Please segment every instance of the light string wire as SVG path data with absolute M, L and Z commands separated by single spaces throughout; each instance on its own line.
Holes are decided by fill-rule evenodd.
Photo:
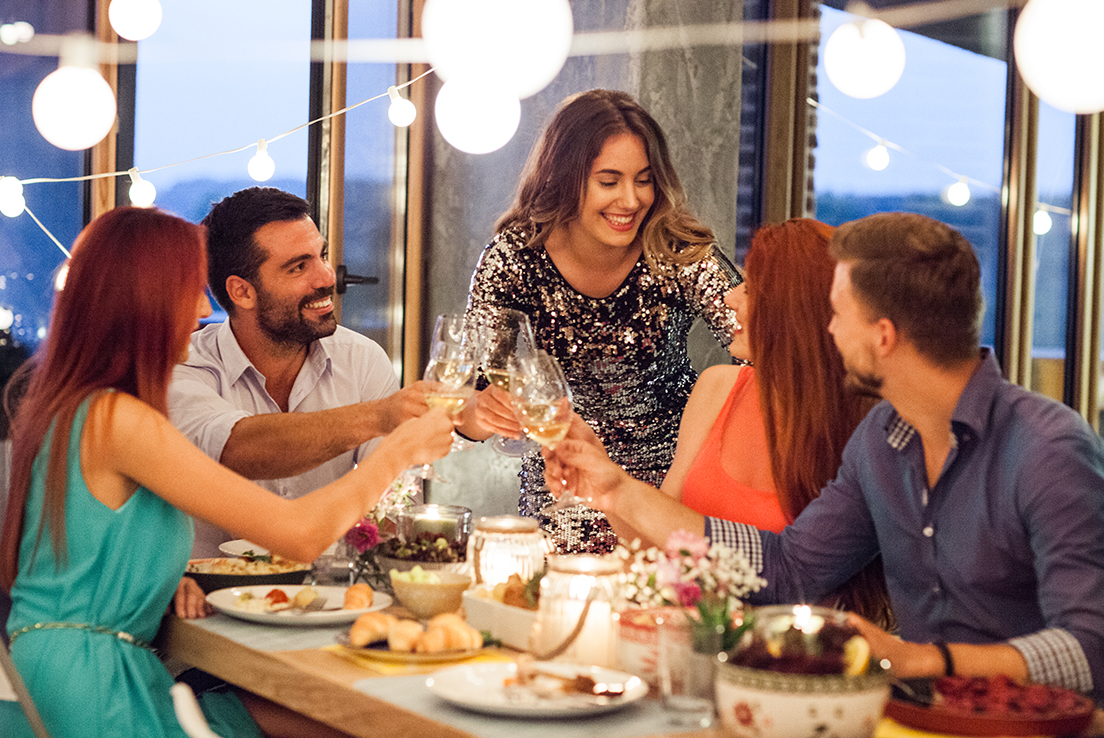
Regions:
M 1001 188 L 969 176 L 958 173 L 943 165 L 929 160 L 878 134 L 869 130 L 811 98 L 806 98 L 808 105 L 839 120 L 877 143 L 906 155 L 913 157 L 922 163 L 937 169 L 957 181 L 962 181 L 993 193 L 1000 194 Z M 1036 209 L 1071 216 L 1073 211 L 1069 208 L 1037 202 Z

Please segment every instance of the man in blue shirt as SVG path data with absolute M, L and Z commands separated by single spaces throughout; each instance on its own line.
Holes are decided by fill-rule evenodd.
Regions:
M 847 444 L 838 476 L 780 535 L 697 514 L 657 492 L 653 498 L 642 485 L 594 495 L 595 506 L 626 518 L 626 523 L 658 540 L 675 528 L 703 531 L 713 540 L 742 549 L 768 582 L 752 602 L 816 602 L 881 553 L 888 589 L 900 629 L 899 639 L 854 616 L 877 658 L 888 658 L 897 677 L 1006 674 L 1017 680 L 1052 684 L 1104 696 L 1104 445 L 1088 424 L 1070 408 L 1003 380 L 993 356 L 978 349 L 981 306 L 979 266 L 970 244 L 955 230 L 923 216 L 888 212 L 845 224 L 834 235 L 831 251 L 838 262 L 832 289 L 833 319 L 829 327 L 854 386 L 884 400 L 868 414 Z

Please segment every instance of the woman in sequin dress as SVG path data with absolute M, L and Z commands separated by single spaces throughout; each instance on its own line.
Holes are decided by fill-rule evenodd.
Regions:
M 704 318 L 721 344 L 728 344 L 736 324 L 722 297 L 738 278 L 715 249 L 713 233 L 690 214 L 662 132 L 654 119 L 626 93 L 594 89 L 565 100 L 530 155 L 514 204 L 496 225 L 496 236 L 483 252 L 472 279 L 467 315 L 476 320 L 508 308 L 529 315 L 538 344 L 560 360 L 572 390 L 576 409 L 602 439 L 612 458 L 641 480 L 658 485 L 671 463 L 679 420 L 696 377 L 687 353 L 687 335 L 696 317 Z M 543 460 L 533 451 L 522 460 L 519 508 L 522 515 L 540 518 L 561 552 L 609 552 L 618 539 L 601 513 L 581 506 L 557 513 L 552 521 L 539 512 L 553 500 L 543 480 Z M 485 436 L 488 431 L 517 438 L 521 431 L 501 391 L 492 386 L 481 393 L 474 413 Z

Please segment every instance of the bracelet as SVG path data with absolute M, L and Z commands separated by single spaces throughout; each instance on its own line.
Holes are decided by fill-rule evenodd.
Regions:
M 945 641 L 940 640 L 933 643 L 940 652 L 942 656 L 944 664 L 944 675 L 950 677 L 955 675 L 955 667 L 953 658 L 948 645 Z

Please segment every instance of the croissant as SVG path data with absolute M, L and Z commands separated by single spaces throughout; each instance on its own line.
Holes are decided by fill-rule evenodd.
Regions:
M 445 650 L 465 650 L 482 648 L 482 633 L 467 624 L 462 618 L 454 614 L 446 614 L 437 616 L 429 621 L 427 631 L 417 649 L 421 652 L 435 652 Z
M 374 593 L 370 586 L 362 582 L 353 585 L 345 591 L 343 609 L 362 609 L 372 606 Z
M 363 647 L 371 643 L 387 639 L 391 629 L 397 621 L 394 616 L 379 612 L 371 612 L 361 615 L 351 626 L 349 636 L 350 644 L 356 647 Z
M 389 647 L 391 651 L 400 652 L 413 652 L 417 646 L 424 632 L 420 623 L 412 620 L 400 620 L 391 627 L 387 637 Z

